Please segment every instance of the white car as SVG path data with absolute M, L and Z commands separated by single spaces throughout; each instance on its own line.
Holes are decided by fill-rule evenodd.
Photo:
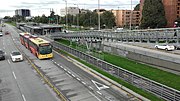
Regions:
M 4 33 L 0 32 L 0 36 L 3 36 L 3 34 Z
M 155 45 L 155 48 L 158 49 L 162 49 L 167 51 L 171 50 L 175 50 L 175 46 L 171 45 L 164 44 L 166 45 Z
M 15 62 L 19 61 L 23 61 L 23 57 L 21 53 L 18 51 L 12 51 L 12 53 L 10 55 L 12 61 Z

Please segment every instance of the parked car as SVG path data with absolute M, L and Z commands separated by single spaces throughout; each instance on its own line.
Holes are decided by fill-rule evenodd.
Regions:
M 4 51 L 0 49 L 0 60 L 5 60 L 5 52 Z
M 19 61 L 23 61 L 23 57 L 21 53 L 18 51 L 12 51 L 12 53 L 10 55 L 12 61 L 15 62 Z
M 155 45 L 156 50 L 157 49 L 160 49 L 168 51 L 171 50 L 175 50 L 175 46 L 171 45 L 163 44 L 165 45 Z
M 0 32 L 0 37 L 4 35 L 2 34 L 4 33 Z

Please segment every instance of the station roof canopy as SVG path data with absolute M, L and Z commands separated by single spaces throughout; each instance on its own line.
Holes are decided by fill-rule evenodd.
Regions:
M 32 29 L 45 29 L 48 28 L 46 29 L 51 28 L 61 28 L 63 27 L 59 25 L 55 25 L 41 24 L 29 24 L 24 26 Z

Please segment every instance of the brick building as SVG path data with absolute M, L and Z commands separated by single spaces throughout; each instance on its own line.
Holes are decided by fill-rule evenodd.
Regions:
M 162 0 L 162 2 L 164 6 L 165 14 L 167 21 L 167 27 L 174 27 L 175 21 L 176 19 L 180 17 L 180 0 Z M 142 14 L 143 4 L 144 6 L 144 0 L 140 0 L 140 14 Z M 140 19 L 141 17 L 143 15 L 140 15 Z
M 131 25 L 134 26 L 139 26 L 140 20 L 140 11 L 132 11 L 132 20 L 129 19 L 131 19 L 131 10 L 112 10 L 113 13 L 115 17 L 116 21 L 115 20 L 116 24 L 117 27 L 121 27 L 130 26 L 130 21 L 131 21 Z

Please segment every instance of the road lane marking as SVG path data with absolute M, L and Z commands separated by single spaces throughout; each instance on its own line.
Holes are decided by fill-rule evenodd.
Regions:
M 101 95 L 103 94 L 98 91 L 95 91 L 99 94 Z
M 78 78 L 76 79 L 80 81 L 80 79 Z
M 97 89 L 98 87 L 98 90 L 106 89 L 109 88 L 109 87 L 96 81 L 92 80 L 91 80 L 94 84 L 96 87 Z
M 90 86 L 88 87 L 92 90 L 94 89 Z
M 72 74 L 70 73 L 72 72 L 68 71 L 69 74 Z
M 95 97 L 98 101 L 102 101 L 100 99 L 91 92 L 89 90 L 89 93 Z
M 81 82 L 85 85 L 87 84 L 85 82 Z
M 76 77 L 74 76 L 76 75 L 72 74 L 73 77 Z
M 23 101 L 26 101 L 25 97 L 22 93 Z
M 12 72 L 15 79 L 16 79 L 16 76 L 14 72 Z
M 8 60 L 9 65 L 10 63 L 9 58 Z

